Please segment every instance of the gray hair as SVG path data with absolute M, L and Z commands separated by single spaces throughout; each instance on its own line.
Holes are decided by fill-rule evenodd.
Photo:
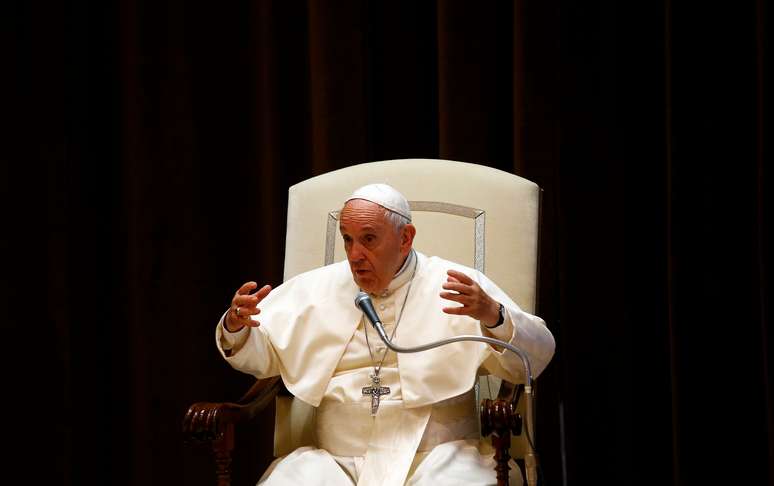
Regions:
M 385 219 L 395 228 L 396 232 L 400 232 L 410 221 L 405 217 L 397 213 L 385 208 Z

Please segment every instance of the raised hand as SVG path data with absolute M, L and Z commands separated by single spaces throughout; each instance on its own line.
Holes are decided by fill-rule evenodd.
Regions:
M 448 307 L 443 308 L 443 312 L 450 314 L 470 316 L 486 324 L 495 324 L 499 318 L 499 303 L 493 299 L 472 279 L 464 273 L 453 270 L 447 270 L 447 279 L 442 288 L 448 291 L 439 293 L 441 298 L 462 304 L 462 306 Z
M 260 310 L 257 306 L 272 290 L 270 285 L 265 285 L 253 294 L 249 293 L 258 287 L 256 282 L 250 281 L 242 285 L 236 292 L 232 300 L 230 308 L 223 323 L 227 329 L 232 332 L 236 332 L 246 326 L 251 327 L 259 327 L 261 322 L 251 319 L 251 316 L 259 314 Z

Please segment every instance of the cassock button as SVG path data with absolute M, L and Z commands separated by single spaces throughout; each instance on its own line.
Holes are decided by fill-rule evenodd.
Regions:
M 378 307 L 380 307 L 380 310 L 385 310 L 385 306 L 386 305 L 382 304 Z

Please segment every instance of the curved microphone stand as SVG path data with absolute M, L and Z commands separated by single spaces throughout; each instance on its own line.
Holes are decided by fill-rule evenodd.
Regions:
M 531 366 L 528 356 L 523 351 L 509 343 L 494 338 L 472 335 L 461 335 L 427 344 L 414 347 L 404 347 L 393 344 L 387 335 L 383 326 L 375 311 L 369 295 L 361 290 L 355 298 L 355 305 L 362 310 L 386 346 L 397 353 L 413 353 L 425 351 L 456 342 L 465 341 L 471 341 L 482 342 L 502 347 L 516 354 L 522 361 L 525 371 L 525 385 L 524 389 L 526 410 L 525 425 L 525 432 L 527 436 L 527 453 L 525 457 L 525 463 L 528 486 L 537 486 L 537 480 L 536 461 L 534 447 L 531 437 L 533 421 L 533 403 Z M 514 401 L 517 396 L 515 392 L 510 406 L 516 407 Z

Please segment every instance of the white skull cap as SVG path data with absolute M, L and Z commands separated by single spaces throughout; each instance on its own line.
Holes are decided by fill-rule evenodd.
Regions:
M 398 191 L 389 185 L 381 183 L 376 183 L 363 186 L 356 190 L 345 202 L 355 199 L 362 199 L 372 202 L 404 217 L 411 223 L 411 213 L 409 204 L 405 197 Z

